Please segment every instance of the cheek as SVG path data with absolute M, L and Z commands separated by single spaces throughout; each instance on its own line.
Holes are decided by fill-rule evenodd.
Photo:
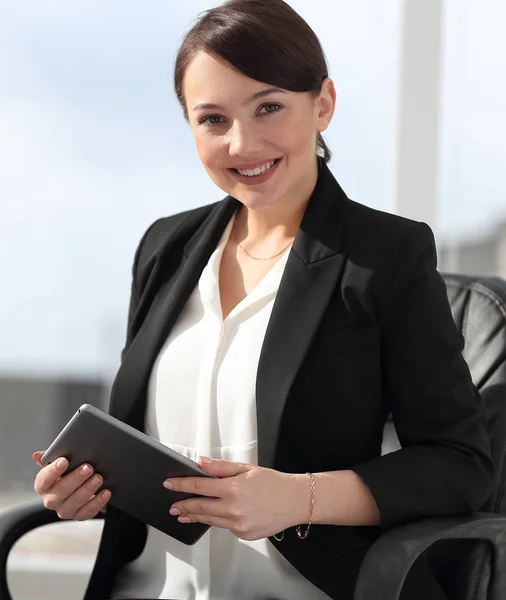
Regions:
M 204 134 L 198 133 L 194 133 L 194 140 L 199 157 L 202 162 L 205 166 L 212 166 L 212 162 L 216 160 L 216 155 L 217 145 L 215 140 L 210 136 Z
M 279 147 L 285 148 L 287 152 L 293 156 L 297 155 L 306 156 L 313 153 L 316 138 L 315 129 L 310 120 L 306 117 L 298 117 L 291 120 L 280 129 L 276 138 Z
M 223 161 L 224 163 L 223 152 L 225 151 L 223 142 L 220 143 L 220 138 L 213 136 L 202 134 L 194 134 L 194 139 L 198 155 L 204 169 L 212 181 L 219 187 L 228 193 L 225 189 L 227 177 L 223 170 Z

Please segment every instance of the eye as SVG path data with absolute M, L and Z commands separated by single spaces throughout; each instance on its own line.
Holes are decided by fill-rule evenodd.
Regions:
M 261 110 L 266 109 L 266 112 L 262 114 L 268 114 L 278 112 L 282 109 L 282 105 L 278 103 L 267 103 L 261 106 Z
M 216 125 L 222 123 L 219 121 L 214 121 L 214 119 L 219 119 L 223 118 L 218 115 L 210 115 L 203 118 L 198 121 L 199 124 L 207 126 Z
M 200 124 L 208 127 L 222 124 L 224 122 L 222 117 L 219 115 L 209 115 L 200 119 L 198 122 Z M 260 107 L 260 111 L 264 111 L 259 113 L 263 115 L 279 112 L 283 107 L 280 103 L 265 103 Z

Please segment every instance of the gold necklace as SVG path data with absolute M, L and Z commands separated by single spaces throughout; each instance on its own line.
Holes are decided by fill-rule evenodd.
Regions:
M 237 242 L 236 241 L 237 244 L 251 259 L 259 261 L 264 261 L 271 260 L 278 257 L 279 256 L 288 249 L 288 247 L 294 242 L 291 242 L 279 252 L 276 254 L 272 256 L 264 258 L 260 257 L 256 257 L 252 255 L 243 247 L 241 243 Z

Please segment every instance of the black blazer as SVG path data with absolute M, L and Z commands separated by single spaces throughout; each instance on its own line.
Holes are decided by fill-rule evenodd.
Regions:
M 302 542 L 291 529 L 275 547 L 306 577 L 334 599 L 351 600 L 359 564 L 372 542 L 385 530 L 406 521 L 429 516 L 465 513 L 479 509 L 487 497 L 492 471 L 483 407 L 461 354 L 464 342 L 453 321 L 443 279 L 437 271 L 434 237 L 428 225 L 375 210 L 348 199 L 323 160 L 319 158 L 319 176 L 289 256 L 263 344 L 257 376 L 258 464 L 286 472 L 317 472 L 353 468 L 370 488 L 381 513 L 381 527 L 312 526 L 309 537 Z M 155 359 L 239 202 L 229 196 L 220 202 L 156 221 L 145 233 L 135 255 L 127 338 L 118 372 L 111 392 L 110 413 L 139 429 L 143 428 L 148 378 Z M 98 557 L 85 599 L 107 599 L 117 569 L 140 554 L 146 541 L 146 526 L 109 505 Z M 403 449 L 381 457 L 382 435 L 385 421 L 391 411 Z

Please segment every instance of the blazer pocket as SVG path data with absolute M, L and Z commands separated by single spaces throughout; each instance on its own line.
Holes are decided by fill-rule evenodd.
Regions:
M 361 348 L 374 347 L 379 345 L 378 331 L 376 327 L 358 328 L 350 328 L 344 329 L 330 326 L 321 331 L 318 337 L 318 344 L 327 347 L 339 350 L 348 350 Z

